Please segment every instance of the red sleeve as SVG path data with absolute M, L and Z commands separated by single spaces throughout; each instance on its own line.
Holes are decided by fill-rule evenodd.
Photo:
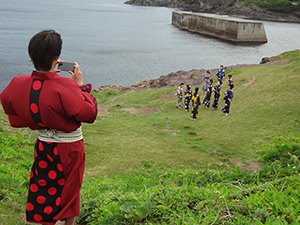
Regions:
M 16 94 L 17 94 L 16 90 L 19 86 L 18 85 L 22 84 L 24 85 L 27 81 L 29 75 L 23 75 L 18 77 L 18 79 L 17 80 L 15 76 L 11 81 L 10 84 L 4 89 L 0 95 L 1 104 L 2 104 L 4 111 L 8 116 L 9 120 L 11 126 L 16 128 L 27 127 L 28 125 L 24 122 L 24 118 L 20 117 L 16 111 L 15 110 L 14 103 L 13 99 L 14 99 Z M 26 89 L 23 89 L 23 94 L 26 95 Z M 19 104 L 18 107 L 24 107 Z M 27 110 L 24 108 L 22 108 L 22 110 Z
M 94 96 L 92 96 L 89 92 L 91 91 L 92 85 L 90 84 L 80 86 L 80 88 L 74 81 L 74 85 L 70 86 L 65 90 L 60 93 L 60 96 L 64 110 L 66 114 L 66 117 L 71 118 L 73 118 L 80 122 L 83 122 L 92 123 L 95 121 L 97 114 L 98 109 L 97 104 L 97 102 Z M 75 96 L 74 94 L 75 91 Z
M 98 113 L 98 109 L 97 102 L 96 98 L 92 95 L 90 93 L 92 89 L 92 84 L 83 84 L 85 85 L 81 85 L 80 87 L 84 95 L 86 95 L 86 101 L 88 101 L 90 103 L 94 110 L 93 113 L 94 114 L 93 117 L 92 117 L 87 120 L 80 120 L 83 122 L 89 123 L 93 123 L 96 119 Z M 90 102 L 91 99 L 94 102 Z

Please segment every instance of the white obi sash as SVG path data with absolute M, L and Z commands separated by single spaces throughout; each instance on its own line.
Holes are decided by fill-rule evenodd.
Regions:
M 75 142 L 80 140 L 83 139 L 82 131 L 81 126 L 75 131 L 67 133 L 59 131 L 52 129 L 48 129 L 38 130 L 38 136 L 39 140 L 47 142 L 59 142 L 57 143 L 65 142 L 63 143 L 71 142 Z

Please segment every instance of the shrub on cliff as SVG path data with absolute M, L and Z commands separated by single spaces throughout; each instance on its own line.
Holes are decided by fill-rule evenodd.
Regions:
M 287 14 L 292 13 L 300 10 L 300 1 L 280 0 L 239 0 L 245 4 L 243 5 L 248 5 L 252 4 L 257 6 L 268 11 L 272 11 Z
M 200 4 L 198 0 L 178 0 L 175 2 L 181 3 L 187 5 L 195 5 L 199 6 Z
M 300 11 L 300 1 L 298 0 L 238 0 L 246 6 L 252 4 L 261 8 L 265 10 L 270 11 L 286 14 L 289 14 L 295 12 Z M 201 0 L 177 0 L 177 2 L 182 3 L 186 5 L 195 5 L 199 6 L 201 1 L 204 5 L 222 5 L 225 7 L 229 6 L 228 5 L 228 1 L 220 0 L 214 2 L 210 1 Z M 232 1 L 233 4 L 236 1 Z

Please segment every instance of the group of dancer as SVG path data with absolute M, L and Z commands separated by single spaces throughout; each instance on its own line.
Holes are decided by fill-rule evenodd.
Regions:
M 211 77 L 210 71 L 206 71 L 203 77 L 205 82 L 202 89 L 205 93 L 205 97 L 202 104 L 206 109 L 210 108 L 211 100 L 211 96 L 213 92 L 215 93 L 213 102 L 212 107 L 214 110 L 218 110 L 218 105 L 219 99 L 221 95 L 221 88 L 223 84 L 223 80 L 225 77 L 225 70 L 222 64 L 216 75 L 217 79 L 217 84 L 213 87 L 213 80 Z M 182 99 L 185 94 L 185 111 L 189 113 L 190 107 L 190 102 L 192 102 L 192 108 L 190 118 L 190 120 L 194 120 L 197 118 L 199 107 L 201 103 L 200 100 L 199 87 L 196 87 L 193 94 L 190 85 L 186 85 L 186 89 L 187 90 L 183 91 L 184 83 L 181 83 L 177 90 L 176 94 L 178 98 L 176 108 L 181 109 Z M 228 75 L 228 87 L 225 93 L 224 99 L 225 103 L 223 109 L 222 107 L 222 111 L 227 117 L 229 114 L 229 110 L 233 95 L 234 82 L 233 81 L 232 75 Z

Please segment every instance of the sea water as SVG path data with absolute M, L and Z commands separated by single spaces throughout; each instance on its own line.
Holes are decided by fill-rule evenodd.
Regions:
M 218 39 L 182 30 L 171 24 L 172 9 L 157 7 L 142 7 L 123 4 L 123 0 L 66 0 L 62 1 L 56 0 L 49 1 L 41 0 L 12 0 L 8 1 L 0 0 L 0 67 L 1 75 L 0 90 L 1 92 L 13 77 L 22 74 L 30 74 L 34 68 L 27 53 L 28 42 L 33 35 L 40 31 L 47 29 L 53 29 L 60 33 L 63 40 L 61 59 L 68 62 L 78 62 L 84 75 L 84 82 L 93 84 L 94 89 L 106 84 L 130 85 L 137 81 L 155 78 L 180 70 L 203 69 L 210 69 L 217 68 L 222 64 L 226 66 L 230 65 L 259 63 L 262 58 L 274 56 L 286 51 L 299 49 L 300 39 L 300 24 L 293 23 L 273 22 L 263 21 L 269 43 L 252 45 L 238 45 Z M 71 76 L 66 72 L 61 72 L 61 76 Z

